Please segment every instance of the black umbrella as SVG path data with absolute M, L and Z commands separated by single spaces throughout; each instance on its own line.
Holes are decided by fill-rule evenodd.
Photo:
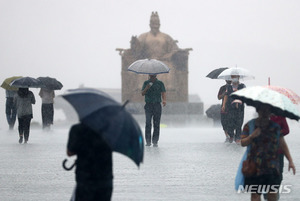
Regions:
M 10 83 L 10 86 L 12 86 L 20 88 L 40 88 L 45 86 L 38 80 L 34 78 L 30 77 L 22 77 L 20 78 L 15 80 Z
M 56 78 L 48 77 L 38 77 L 37 79 L 41 81 L 42 84 L 43 82 L 44 88 L 46 88 L 52 90 L 59 90 L 63 87 L 62 83 L 55 79 Z
M 82 89 L 69 90 L 66 94 L 62 95 L 75 109 L 81 122 L 93 130 L 97 133 L 101 134 L 103 138 L 112 149 L 114 151 L 124 154 L 133 160 L 138 165 L 143 161 L 144 143 L 141 129 L 135 120 L 129 112 L 127 112 L 124 106 L 114 100 L 104 92 L 93 89 L 84 88 Z
M 219 68 L 214 70 L 209 73 L 206 77 L 213 79 L 217 79 L 220 74 L 225 70 L 229 68 L 227 67 L 221 67 L 223 68 Z
M 220 115 L 221 109 L 221 104 L 216 104 L 211 106 L 206 110 L 206 114 L 208 118 L 217 119 L 215 120 L 220 119 L 221 119 L 221 113 Z

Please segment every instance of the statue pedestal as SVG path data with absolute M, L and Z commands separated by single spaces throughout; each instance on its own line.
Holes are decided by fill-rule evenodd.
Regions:
M 204 123 L 207 119 L 203 113 L 203 102 L 167 102 L 166 106 L 162 108 L 161 124 L 165 124 L 169 126 L 178 126 L 195 125 L 199 125 Z M 144 103 L 131 102 L 126 105 L 126 109 L 133 115 L 138 122 L 139 124 L 144 125 L 145 123 L 145 114 L 144 107 L 145 103 Z
M 161 124 L 165 124 L 169 127 L 184 126 L 192 125 L 193 126 L 212 125 L 212 119 L 207 118 L 204 114 L 204 105 L 198 95 L 189 95 L 190 102 L 167 102 L 166 106 L 162 108 Z M 78 122 L 78 116 L 75 111 L 73 107 L 69 104 L 61 97 L 57 97 L 55 103 L 55 109 L 62 109 L 66 119 L 62 122 L 66 123 L 66 122 L 74 124 L 74 123 Z M 145 122 L 145 113 L 144 108 L 145 102 L 129 102 L 126 106 L 126 110 L 131 113 L 143 129 L 144 128 Z M 99 89 L 108 94 L 114 99 L 118 102 L 124 103 L 121 99 L 121 89 L 105 89 Z

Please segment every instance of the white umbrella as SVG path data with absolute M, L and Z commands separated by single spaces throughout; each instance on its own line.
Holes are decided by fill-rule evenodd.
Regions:
M 250 87 L 244 88 L 233 93 L 231 95 L 233 98 L 238 99 L 242 101 L 248 105 L 256 107 L 258 105 L 264 103 L 262 104 L 267 104 L 271 106 L 271 110 L 275 115 L 287 117 L 291 119 L 299 120 L 300 118 L 300 114 L 294 103 L 288 98 L 284 95 L 280 94 L 280 93 L 262 86 L 253 86 L 255 87 Z
M 130 71 L 134 72 L 138 74 L 157 74 L 168 73 L 170 70 L 170 68 L 162 62 L 155 59 L 145 59 L 141 60 L 138 60 L 133 63 L 128 67 L 128 71 Z
M 252 75 L 251 74 L 249 70 L 243 68 L 237 67 L 232 67 L 234 68 L 230 68 L 223 71 L 218 77 L 218 79 L 232 80 L 231 76 L 233 75 L 237 75 L 240 76 L 240 79 L 244 79 L 242 80 L 248 79 L 252 79 L 256 78 Z

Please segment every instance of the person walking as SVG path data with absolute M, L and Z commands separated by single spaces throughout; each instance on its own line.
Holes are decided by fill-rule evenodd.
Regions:
M 10 90 L 6 90 L 6 115 L 7 121 L 9 125 L 9 130 L 13 130 L 15 124 L 16 118 L 16 112 L 17 114 L 16 105 L 14 103 L 14 97 L 16 93 L 16 91 Z
M 230 104 L 228 100 L 227 102 L 224 109 L 221 109 L 220 114 L 221 112 L 221 123 L 225 136 L 225 142 L 229 142 L 229 138 L 230 138 L 228 133 L 229 127 L 228 128 L 229 123 L 228 112 Z M 222 100 L 222 106 L 223 104 L 225 95 L 227 94 L 228 90 L 228 88 L 231 84 L 231 80 L 226 80 L 226 84 L 220 87 L 217 98 L 219 99 L 217 100 Z
M 43 129 L 50 129 L 50 125 L 53 124 L 54 110 L 53 104 L 55 95 L 54 90 L 49 89 L 45 88 L 41 88 L 39 94 L 42 100 L 42 105 L 41 109 L 42 119 Z
M 280 186 L 280 166 L 278 150 L 281 149 L 284 154 L 289 162 L 289 170 L 292 169 L 294 175 L 296 172 L 295 166 L 294 164 L 287 145 L 280 130 L 280 126 L 276 123 L 270 120 L 271 111 L 271 107 L 266 104 L 260 104 L 256 106 L 256 110 L 258 114 L 258 118 L 252 120 L 245 124 L 241 138 L 241 146 L 250 146 L 250 150 L 246 158 L 254 162 L 255 170 L 252 175 L 245 175 L 244 185 L 247 186 L 256 185 L 256 189 L 250 188 L 251 192 L 251 201 L 259 201 L 260 199 L 262 188 L 267 192 L 267 197 L 268 201 L 277 201 L 277 195 L 276 190 L 278 193 Z
M 284 137 L 289 134 L 289 127 L 287 123 L 286 118 L 282 116 L 278 116 L 273 114 L 270 115 L 270 120 L 276 123 L 280 126 L 280 134 Z M 284 161 L 284 153 L 282 149 L 280 148 L 278 149 L 279 159 L 279 168 L 280 174 L 279 173 L 280 186 L 283 179 L 283 175 Z M 279 200 L 280 195 L 281 194 L 277 193 L 277 200 Z M 267 199 L 267 194 L 264 194 L 264 198 Z M 284 142 L 285 143 L 286 143 L 285 139 Z
M 232 83 L 229 87 L 222 106 L 222 111 L 226 111 L 226 105 L 230 105 L 228 108 L 228 122 L 229 120 L 228 129 L 228 133 L 230 137 L 229 142 L 232 144 L 233 140 L 238 144 L 240 144 L 240 137 L 244 120 L 244 104 L 242 101 L 235 99 L 230 98 L 230 94 L 238 90 L 242 89 L 246 87 L 244 84 L 239 82 L 239 76 L 237 75 L 231 75 Z
M 144 107 L 146 119 L 145 132 L 146 146 L 151 146 L 151 142 L 152 142 L 154 147 L 157 147 L 160 133 L 160 122 L 162 110 L 161 101 L 163 106 L 167 105 L 166 104 L 166 90 L 163 82 L 159 80 L 158 80 L 156 75 L 149 75 L 149 79 L 145 81 L 142 87 L 142 96 L 145 96 L 145 105 Z M 153 118 L 153 136 L 151 137 L 152 120 Z
M 16 105 L 18 119 L 19 125 L 18 124 L 19 138 L 20 145 L 23 141 L 23 136 L 25 139 L 24 143 L 27 143 L 29 138 L 30 128 L 30 124 L 31 120 L 33 117 L 32 104 L 35 104 L 36 101 L 33 93 L 27 88 L 19 88 L 19 89 L 17 93 L 14 98 L 14 102 Z
M 75 175 L 76 173 L 76 187 L 71 199 L 75 201 L 110 201 L 112 193 L 113 187 L 112 155 L 112 150 L 104 140 L 100 134 L 96 133 L 88 127 L 81 123 L 72 126 L 70 130 L 67 145 L 67 155 L 70 156 L 77 155 L 76 166 Z

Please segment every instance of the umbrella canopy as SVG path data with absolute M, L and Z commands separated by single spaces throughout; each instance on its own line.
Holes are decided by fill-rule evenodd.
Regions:
M 48 77 L 38 77 L 37 79 L 45 86 L 43 87 L 51 90 L 59 90 L 63 87 L 62 83 L 55 79 L 56 78 Z
M 265 87 L 257 86 L 252 87 L 244 88 L 233 93 L 231 95 L 233 98 L 238 99 L 244 102 L 248 105 L 256 107 L 259 104 L 267 104 L 271 106 L 271 110 L 275 115 L 287 117 L 291 119 L 299 120 L 300 118 L 300 114 L 296 107 L 289 98 L 273 90 L 269 89 Z
M 300 96 L 298 95 L 293 91 L 289 89 L 277 86 L 267 85 L 268 86 L 263 86 L 265 87 L 272 90 L 276 91 L 286 96 L 295 104 L 299 104 L 300 102 Z
M 143 161 L 144 143 L 141 129 L 138 124 L 129 112 L 120 104 L 114 100 L 104 92 L 94 89 L 83 88 L 81 89 L 69 90 L 66 94 L 62 95 L 75 109 L 81 122 L 93 130 L 97 133 L 101 134 L 103 138 L 112 149 L 114 151 L 124 154 L 133 160 L 138 165 Z
M 21 76 L 14 76 L 12 77 L 6 78 L 1 85 L 1 87 L 7 90 L 11 90 L 16 91 L 18 90 L 18 88 L 13 86 L 10 86 L 11 82 L 12 82 L 17 79 L 23 77 Z
M 248 79 L 252 79 L 256 78 L 252 75 L 250 73 L 247 69 L 236 67 L 232 68 L 229 68 L 223 71 L 218 77 L 218 79 L 232 80 L 231 76 L 233 75 L 237 75 L 240 76 L 240 79 L 244 79 L 242 80 Z
M 169 67 L 162 62 L 155 59 L 145 59 L 141 60 L 138 60 L 133 63 L 128 67 L 128 71 L 130 71 L 134 72 L 138 74 L 158 74 L 169 73 L 170 69 Z
M 20 88 L 40 88 L 45 86 L 38 80 L 34 78 L 30 77 L 20 77 L 22 78 L 17 79 L 12 82 L 11 82 L 10 86 L 12 86 Z
M 205 76 L 212 79 L 217 79 L 220 74 L 225 70 L 229 68 L 227 67 L 223 67 L 221 68 L 215 69 Z
M 217 119 L 221 119 L 221 104 L 216 104 L 211 106 L 206 110 L 206 114 L 208 118 Z

